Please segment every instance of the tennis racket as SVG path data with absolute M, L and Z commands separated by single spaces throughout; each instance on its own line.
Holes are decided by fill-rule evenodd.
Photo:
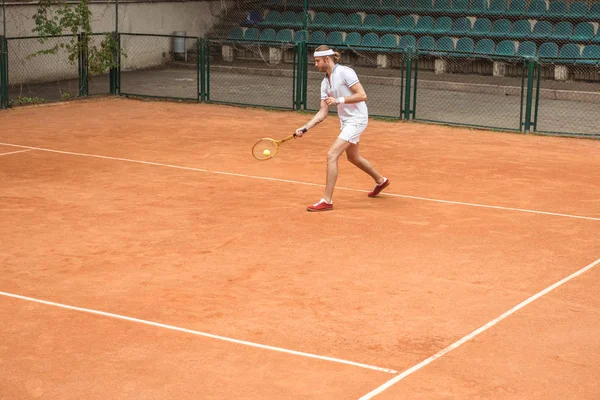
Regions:
M 254 158 L 258 160 L 263 161 L 273 158 L 277 154 L 279 147 L 282 143 L 286 142 L 296 137 L 296 133 L 279 140 L 268 138 L 264 138 L 255 143 L 252 149 L 252 154 Z M 307 130 L 306 128 L 303 130 L 304 134 Z

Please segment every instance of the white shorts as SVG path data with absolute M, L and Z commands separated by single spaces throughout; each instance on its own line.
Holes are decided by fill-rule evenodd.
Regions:
M 338 137 L 339 138 L 354 144 L 358 144 L 360 139 L 361 134 L 363 133 L 367 126 L 367 124 L 349 124 L 351 123 L 342 125 L 341 131 Z

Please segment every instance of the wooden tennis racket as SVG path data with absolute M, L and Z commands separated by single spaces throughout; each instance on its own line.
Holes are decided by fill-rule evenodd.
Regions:
M 279 140 L 268 138 L 264 138 L 256 142 L 252 148 L 252 154 L 255 159 L 262 161 L 268 160 L 274 157 L 277 153 L 281 144 L 286 142 L 296 137 L 296 133 Z M 303 129 L 304 134 L 308 129 Z

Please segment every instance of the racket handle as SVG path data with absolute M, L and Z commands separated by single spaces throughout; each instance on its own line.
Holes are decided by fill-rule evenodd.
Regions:
M 305 133 L 309 130 L 307 128 L 303 128 L 302 131 L 304 133 Z M 298 135 L 295 133 L 292 135 L 295 137 Z

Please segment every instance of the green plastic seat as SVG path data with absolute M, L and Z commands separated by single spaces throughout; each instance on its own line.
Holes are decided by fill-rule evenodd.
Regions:
M 416 49 L 416 39 L 414 36 L 410 35 L 405 35 L 400 38 L 400 40 L 397 47 L 403 50 L 407 50 L 412 49 L 412 50 Z
M 314 16 L 312 22 L 309 24 L 312 29 L 325 29 L 329 28 L 330 24 L 330 17 L 328 13 L 324 12 L 317 12 Z
M 452 3 L 452 7 L 451 9 L 454 13 L 463 14 L 469 9 L 469 0 L 453 0 Z
M 367 48 L 379 47 L 379 36 L 375 33 L 372 32 L 365 34 L 362 38 L 361 46 Z
M 564 45 L 560 48 L 559 54 L 559 58 L 564 60 L 568 60 L 573 63 L 581 58 L 581 51 L 579 45 L 573 43 L 569 43 Z
M 275 41 L 276 35 L 276 33 L 274 29 L 268 28 L 269 29 L 265 29 L 260 32 L 260 40 L 265 41 Z
M 548 11 L 548 15 L 552 17 L 560 17 L 562 18 L 567 16 L 567 7 L 565 2 L 556 0 L 558 1 L 550 1 Z
M 387 14 L 382 17 L 378 28 L 376 29 L 379 31 L 395 31 L 397 26 L 397 20 L 395 15 L 393 15 Z
M 346 37 L 343 43 L 347 46 L 353 47 L 357 47 L 361 45 L 361 42 L 362 38 L 360 33 L 358 32 L 351 32 L 346 35 Z
M 314 44 L 323 45 L 326 41 L 326 35 L 324 31 L 313 31 L 310 35 L 309 43 Z
M 559 21 L 554 27 L 553 34 L 552 32 L 551 38 L 555 40 L 566 40 L 570 39 L 573 33 L 573 26 L 571 22 L 567 21 Z
M 486 14 L 497 15 L 502 15 L 506 13 L 507 7 L 506 0 L 490 0 L 489 8 L 488 9 L 486 13 Z
M 364 20 L 363 22 L 363 26 L 364 28 L 373 29 L 377 28 L 379 26 L 380 22 L 379 16 L 376 14 L 370 14 L 366 15 Z
M 447 13 L 452 11 L 451 5 L 451 1 L 449 0 L 434 0 L 434 6 L 433 8 L 435 12 L 440 13 Z
M 582 57 L 581 63 L 588 64 L 600 65 L 600 45 L 591 44 L 593 45 L 588 45 L 583 48 L 581 59 Z
M 547 11 L 546 5 L 546 1 L 544 0 L 533 0 L 532 4 L 531 2 L 527 11 L 527 15 L 531 17 L 542 17 L 546 15 Z
M 490 34 L 491 30 L 491 21 L 487 18 L 478 18 L 475 22 L 473 26 L 472 33 L 470 33 L 474 36 L 487 36 Z
M 525 42 L 520 42 L 518 46 L 517 55 L 523 57 L 535 57 L 537 53 L 537 47 L 535 43 L 531 41 L 523 41 Z
M 342 32 L 338 31 L 333 31 L 328 34 L 327 37 L 325 44 L 329 45 L 330 46 L 340 46 L 344 43 L 343 34 Z
M 438 39 L 435 44 L 435 49 L 436 51 L 445 52 L 450 52 L 454 51 L 454 40 L 450 37 L 445 36 Z
M 415 20 L 413 16 L 411 15 L 400 16 L 397 26 L 396 31 L 399 32 L 403 33 L 412 32 L 415 28 Z
M 552 24 L 548 21 L 537 21 L 533 28 L 531 35 L 532 37 L 537 38 L 549 38 L 552 34 L 552 28 L 553 30 Z
M 530 37 L 531 33 L 531 24 L 529 20 L 519 20 L 514 23 L 511 31 L 508 37 L 510 38 L 521 39 Z
M 362 25 L 362 18 L 360 14 L 352 13 L 354 14 L 350 14 L 347 18 L 347 24 L 349 27 L 356 28 L 360 28 Z
M 575 27 L 571 40 L 580 41 L 582 42 L 589 41 L 594 37 L 594 27 L 591 23 L 587 22 L 579 22 Z
M 449 33 L 452 29 L 452 20 L 450 17 L 444 16 L 442 17 L 438 17 L 435 22 L 435 26 L 433 30 L 434 33 L 439 34 Z
M 268 13 L 265 17 L 262 22 L 258 23 L 260 27 L 267 27 L 272 26 L 281 19 L 281 15 L 279 11 L 273 10 L 268 12 Z
M 467 35 L 471 33 L 471 24 L 470 20 L 464 17 L 460 17 L 462 18 L 458 18 L 454 21 L 451 33 L 455 35 Z
M 433 0 L 415 0 L 415 6 L 414 11 L 420 12 L 421 13 L 426 12 L 424 13 L 431 12 L 433 8 L 432 1 Z
M 279 31 L 278 30 L 275 40 L 281 42 L 293 42 L 293 31 L 288 29 L 284 29 Z
M 244 32 L 242 28 L 238 27 L 233 27 L 229 32 L 227 38 L 229 40 L 240 40 L 244 38 Z
M 472 0 L 471 3 L 470 10 L 471 12 L 476 14 L 477 15 L 481 15 L 486 13 L 488 9 L 488 1 L 486 0 Z
M 406 11 L 413 10 L 415 5 L 413 0 L 397 0 L 397 2 L 393 7 L 394 11 Z M 371 2 L 372 4 L 372 0 L 371 0 Z
M 247 40 L 258 41 L 259 37 L 259 30 L 256 28 L 247 28 L 244 34 L 244 39 Z
M 508 37 L 510 35 L 511 25 L 509 20 L 507 19 L 498 19 L 500 20 L 495 20 L 493 23 L 492 29 L 490 33 L 490 36 L 502 38 Z
M 475 53 L 487 55 L 493 55 L 494 53 L 495 48 L 495 44 L 493 40 L 489 39 L 482 39 L 477 42 L 477 43 L 474 50 Z
M 468 37 L 462 37 L 464 38 L 459 38 L 456 44 L 455 50 L 456 54 L 462 57 L 467 57 L 465 56 L 473 55 L 472 54 L 474 50 L 474 40 Z
M 587 3 L 582 1 L 578 1 L 572 3 L 569 8 L 568 15 L 569 17 L 574 18 L 583 17 L 587 15 Z
M 546 42 L 542 44 L 541 44 L 538 51 L 538 56 L 541 58 L 557 58 L 559 53 L 559 48 L 557 44 L 553 42 Z
M 504 40 L 499 43 L 498 44 L 496 48 L 495 54 L 501 56 L 514 56 L 515 54 L 515 45 L 514 41 L 510 40 Z
M 422 51 L 430 51 L 434 49 L 435 47 L 435 41 L 433 37 L 431 36 L 423 36 L 418 39 L 417 46 L 417 48 Z
M 430 33 L 434 31 L 434 21 L 433 17 L 429 16 L 420 16 L 415 26 L 414 31 L 416 33 Z
M 385 34 L 381 36 L 380 41 L 380 45 L 381 47 L 392 48 L 396 48 L 397 46 L 397 36 L 394 34 Z
M 307 42 L 309 37 L 308 31 L 304 30 L 299 30 L 294 33 L 293 41 L 297 43 L 302 41 Z
M 512 0 L 509 5 L 506 11 L 507 16 L 508 15 L 514 16 L 525 15 L 526 13 L 526 4 L 525 0 Z
M 331 29 L 336 29 L 343 30 L 348 24 L 347 18 L 345 14 L 339 12 L 333 13 L 330 18 L 330 22 L 329 27 Z
M 596 20 L 600 19 L 600 2 L 596 2 L 596 3 L 591 4 L 588 14 L 588 16 L 590 19 L 594 19 Z
M 270 24 L 277 27 L 294 27 L 301 26 L 301 17 L 296 13 L 292 11 L 286 11 L 281 14 L 280 20 L 275 20 Z

